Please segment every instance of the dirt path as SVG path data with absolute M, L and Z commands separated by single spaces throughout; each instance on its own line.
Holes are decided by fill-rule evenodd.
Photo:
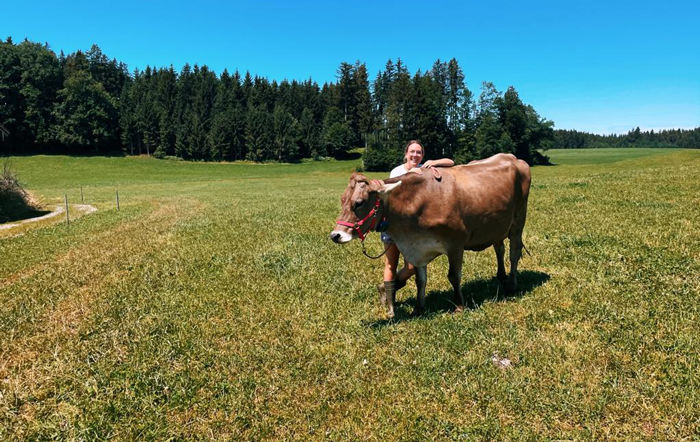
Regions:
M 4 230 L 13 228 L 19 226 L 23 224 L 35 222 L 47 219 L 52 218 L 65 212 L 65 207 L 62 205 L 58 205 L 54 211 L 48 214 L 39 217 L 31 218 L 14 223 L 0 225 L 0 230 Z M 91 205 L 79 204 L 75 204 L 71 207 L 77 208 L 80 212 L 81 216 L 90 214 L 96 212 L 98 209 Z

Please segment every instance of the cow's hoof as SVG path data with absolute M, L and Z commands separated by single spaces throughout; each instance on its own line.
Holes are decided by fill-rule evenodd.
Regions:
M 465 309 L 463 305 L 457 305 L 455 309 L 455 313 L 460 313 L 464 312 Z
M 508 280 L 505 286 L 505 292 L 507 296 L 511 296 L 517 293 L 517 279 L 512 275 L 511 275 Z
M 388 319 L 393 319 L 395 315 L 394 311 L 388 311 L 386 315 Z
M 387 302 L 386 301 L 386 293 L 383 282 L 382 284 L 378 285 L 377 288 L 379 295 L 379 299 L 380 303 L 382 306 L 386 306 Z

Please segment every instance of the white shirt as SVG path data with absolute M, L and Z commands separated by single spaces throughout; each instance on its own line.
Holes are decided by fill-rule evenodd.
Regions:
M 405 167 L 406 162 L 394 168 L 390 173 L 390 178 L 398 177 L 403 175 L 407 173 L 408 171 Z M 421 167 L 422 163 L 417 166 L 417 167 Z

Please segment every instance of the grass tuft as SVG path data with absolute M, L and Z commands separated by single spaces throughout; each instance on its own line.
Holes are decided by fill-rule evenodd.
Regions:
M 22 186 L 17 175 L 12 169 L 9 159 L 4 159 L 3 164 L 2 171 L 0 171 L 0 223 L 21 219 L 30 213 L 36 211 L 29 195 Z

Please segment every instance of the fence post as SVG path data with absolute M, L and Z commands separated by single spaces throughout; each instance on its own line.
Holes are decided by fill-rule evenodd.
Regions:
M 66 213 L 66 220 L 68 226 L 70 223 L 68 205 L 67 194 L 64 194 L 65 207 Z
M 116 190 L 116 199 L 117 209 L 119 212 L 120 208 L 119 201 L 119 197 L 118 190 Z
M 83 188 L 81 184 L 80 188 L 81 194 L 81 204 L 84 204 L 84 201 Z

